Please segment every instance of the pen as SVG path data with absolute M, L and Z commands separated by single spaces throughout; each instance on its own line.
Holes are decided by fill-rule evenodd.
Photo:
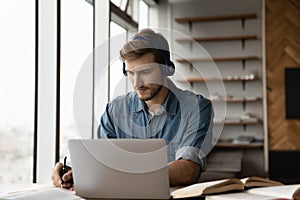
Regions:
M 60 175 L 61 175 L 61 179 L 62 177 L 67 171 L 66 163 L 67 157 L 66 155 L 64 158 L 64 160 L 63 167 L 62 167 Z M 63 179 L 62 181 L 62 185 L 64 183 Z

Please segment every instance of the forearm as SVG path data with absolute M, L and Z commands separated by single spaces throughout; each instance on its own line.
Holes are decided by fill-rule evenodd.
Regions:
M 183 159 L 171 162 L 170 162 L 168 166 L 169 174 L 170 185 L 172 186 L 185 185 L 193 184 L 198 176 L 201 170 L 199 164 L 196 163 L 188 160 L 184 160 Z

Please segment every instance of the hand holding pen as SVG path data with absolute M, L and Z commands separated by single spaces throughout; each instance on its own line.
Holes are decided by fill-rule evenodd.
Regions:
M 52 175 L 52 181 L 53 185 L 57 187 L 68 188 L 73 189 L 73 185 L 72 170 L 70 166 L 67 166 L 66 161 L 67 157 L 65 157 L 63 163 L 60 162 L 56 163 L 55 167 L 53 168 Z

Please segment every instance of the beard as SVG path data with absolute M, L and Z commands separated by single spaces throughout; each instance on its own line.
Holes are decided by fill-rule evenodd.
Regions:
M 158 84 L 156 88 L 152 88 L 144 86 L 139 86 L 141 87 L 136 88 L 136 92 L 138 96 L 139 99 L 143 101 L 148 101 L 154 98 L 161 90 L 163 86 Z

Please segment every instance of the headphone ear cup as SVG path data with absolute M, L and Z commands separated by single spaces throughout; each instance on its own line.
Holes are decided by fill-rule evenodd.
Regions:
M 169 76 L 170 76 L 174 75 L 175 71 L 175 65 L 174 64 L 170 59 L 167 64 L 166 66 L 165 64 L 165 70 L 164 70 L 166 75 Z
M 124 62 L 123 63 L 123 72 L 124 76 L 128 76 L 126 69 L 125 70 L 126 66 Z

